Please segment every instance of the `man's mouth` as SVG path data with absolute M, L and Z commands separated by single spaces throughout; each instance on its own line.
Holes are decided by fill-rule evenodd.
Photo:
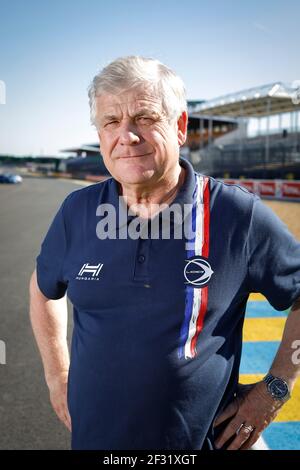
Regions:
M 135 155 L 126 155 L 118 157 L 120 159 L 128 159 L 139 158 L 150 155 L 152 152 L 143 154 Z

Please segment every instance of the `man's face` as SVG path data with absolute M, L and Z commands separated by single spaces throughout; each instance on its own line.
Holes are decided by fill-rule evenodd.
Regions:
M 186 112 L 177 120 L 169 121 L 162 108 L 161 98 L 147 87 L 140 87 L 133 90 L 123 92 L 117 95 L 105 94 L 97 98 L 97 112 L 98 132 L 100 143 L 100 148 L 106 167 L 113 177 L 121 183 L 137 185 L 142 184 L 151 184 L 158 181 L 178 165 L 179 146 L 184 143 L 186 136 Z

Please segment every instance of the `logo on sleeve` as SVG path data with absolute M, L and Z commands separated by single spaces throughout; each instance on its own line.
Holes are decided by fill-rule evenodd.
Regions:
M 99 277 L 98 277 L 103 266 L 103 263 L 99 263 L 98 265 L 90 265 L 89 263 L 85 263 L 81 268 L 76 277 L 77 280 L 100 280 Z
M 214 272 L 211 267 L 209 263 L 206 259 L 202 257 L 197 256 L 186 260 L 186 265 L 184 269 L 184 276 L 187 284 L 191 285 L 195 287 L 203 287 L 208 284 Z

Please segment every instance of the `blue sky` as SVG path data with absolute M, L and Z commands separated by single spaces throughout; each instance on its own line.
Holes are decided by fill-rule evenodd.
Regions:
M 96 133 L 89 123 L 89 110 L 86 90 L 92 78 L 99 69 L 117 57 L 124 55 L 138 54 L 157 58 L 171 67 L 184 79 L 189 99 L 207 99 L 254 86 L 269 83 L 277 80 L 290 82 L 300 78 L 299 42 L 300 2 L 295 0 L 278 1 L 274 0 L 231 1 L 173 0 L 71 0 L 0 0 L 0 79 L 6 83 L 6 105 L 0 105 L 0 153 L 31 154 L 56 154 L 59 150 L 67 147 L 96 141 Z

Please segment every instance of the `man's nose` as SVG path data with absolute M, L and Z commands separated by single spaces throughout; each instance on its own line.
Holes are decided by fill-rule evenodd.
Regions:
M 120 131 L 120 143 L 124 145 L 130 145 L 135 144 L 140 142 L 140 138 L 135 125 L 129 123 L 125 123 L 121 126 Z

